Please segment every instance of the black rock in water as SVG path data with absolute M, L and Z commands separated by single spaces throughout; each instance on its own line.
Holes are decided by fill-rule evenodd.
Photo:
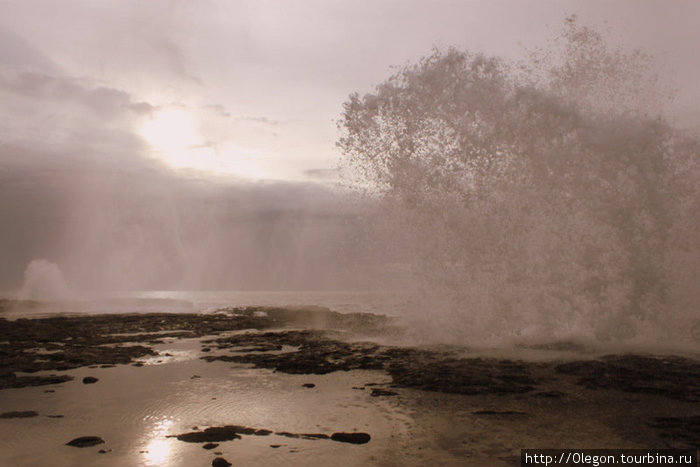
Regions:
M 14 411 L 10 412 L 7 412 L 0 414 L 0 418 L 26 418 L 35 417 L 39 415 L 36 411 Z
M 102 438 L 95 436 L 82 436 L 84 437 L 79 437 L 69 441 L 66 445 L 70 446 L 83 448 L 105 443 L 105 442 Z
M 88 377 L 84 377 L 82 381 L 84 385 L 85 384 L 93 384 L 97 382 L 98 380 L 98 378 L 90 376 L 86 376 Z
M 212 461 L 212 467 L 230 467 L 232 464 L 223 458 L 220 457 L 216 458 Z
M 217 443 L 208 443 L 201 446 L 205 449 L 210 450 L 215 448 L 219 446 L 219 444 Z
M 313 383 L 306 383 L 302 385 L 302 387 L 307 388 L 314 388 L 315 386 L 315 384 Z
M 331 440 L 335 441 L 348 443 L 355 444 L 365 444 L 369 442 L 371 438 L 369 434 L 365 433 L 333 433 L 331 436 Z
M 386 396 L 397 396 L 398 394 L 399 393 L 393 391 L 382 389 L 372 389 L 372 391 L 370 395 L 373 397 Z
M 527 416 L 528 414 L 524 412 L 507 410 L 503 411 L 493 410 L 481 410 L 472 412 L 475 415 L 488 415 L 501 416 L 499 415 L 506 416 Z

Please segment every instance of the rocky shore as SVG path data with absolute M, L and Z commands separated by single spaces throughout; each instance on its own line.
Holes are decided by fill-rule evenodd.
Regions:
M 65 371 L 80 368 L 108 368 L 118 365 L 142 365 L 143 359 L 160 356 L 156 346 L 168 340 L 198 338 L 201 345 L 200 358 L 207 362 L 224 362 L 294 375 L 319 375 L 356 370 L 373 370 L 387 376 L 387 383 L 365 385 L 351 388 L 378 398 L 407 398 L 421 392 L 458 395 L 491 402 L 488 406 L 471 412 L 472 416 L 509 423 L 537 423 L 538 410 L 566 413 L 593 408 L 595 413 L 605 413 L 600 401 L 610 404 L 609 412 L 628 410 L 628 416 L 610 417 L 609 427 L 635 446 L 686 448 L 700 448 L 700 361 L 676 356 L 640 355 L 611 355 L 590 359 L 530 362 L 519 360 L 471 357 L 466 348 L 438 348 L 382 345 L 372 341 L 372 337 L 401 332 L 389 318 L 368 314 L 342 314 L 321 308 L 272 308 L 248 307 L 224 309 L 212 314 L 153 314 L 66 316 L 34 319 L 0 320 L 0 389 L 61 385 L 73 380 Z M 369 444 L 372 434 L 357 431 L 318 433 L 293 433 L 236 425 L 234 419 L 230 425 L 169 434 L 180 441 L 202 443 L 206 449 L 213 449 L 219 442 L 238 439 L 243 435 L 263 436 L 274 435 L 301 439 L 326 440 L 357 444 Z M 27 418 L 41 415 L 30 408 L 0 414 L 0 418 Z M 103 384 L 96 378 L 88 376 L 81 381 L 85 384 Z M 305 383 L 304 388 L 311 391 L 319 390 L 314 383 Z M 87 444 L 73 440 L 68 445 L 82 446 Z

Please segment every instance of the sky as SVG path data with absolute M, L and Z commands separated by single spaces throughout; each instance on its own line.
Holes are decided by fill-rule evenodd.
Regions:
M 432 48 L 452 46 L 516 60 L 558 36 L 565 18 L 576 13 L 580 23 L 601 30 L 612 42 L 628 49 L 641 48 L 654 56 L 663 80 L 679 91 L 673 113 L 688 127 L 700 128 L 699 29 L 700 3 L 696 1 L 392 0 L 353 1 L 317 0 L 149 0 L 0 0 L 0 214 L 4 226 L 0 231 L 0 290 L 21 287 L 26 264 L 41 258 L 56 263 L 75 287 L 158 288 L 283 288 L 336 287 L 349 280 L 339 269 L 367 248 L 352 242 L 364 227 L 356 225 L 357 205 L 333 187 L 338 159 L 336 121 L 350 92 L 369 92 L 392 73 L 392 67 L 405 65 L 429 54 Z

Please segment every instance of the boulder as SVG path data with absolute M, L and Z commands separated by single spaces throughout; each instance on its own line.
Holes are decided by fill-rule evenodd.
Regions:
M 105 442 L 102 438 L 95 436 L 82 436 L 84 437 L 79 437 L 70 441 L 65 445 L 76 447 L 83 448 L 105 443 Z

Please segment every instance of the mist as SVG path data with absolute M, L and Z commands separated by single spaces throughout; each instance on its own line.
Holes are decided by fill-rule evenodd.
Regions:
M 693 342 L 697 339 L 699 295 L 690 285 L 700 270 L 700 240 L 694 227 L 700 195 L 697 135 L 671 126 L 673 91 L 656 75 L 651 57 L 639 51 L 625 51 L 573 17 L 566 18 L 562 34 L 548 47 L 517 63 L 453 48 L 435 51 L 417 62 L 401 68 L 369 94 L 352 94 L 344 107 L 340 143 L 348 178 L 387 204 L 385 214 L 397 231 L 407 232 L 407 251 L 425 302 L 410 316 L 416 328 L 440 339 L 495 342 L 549 338 L 609 341 L 670 339 Z
M 0 98 L 4 130 L 0 143 L 0 218 L 8 220 L 0 232 L 0 290 L 26 297 L 37 264 L 49 265 L 73 296 L 144 290 L 407 290 L 421 295 L 421 304 L 403 310 L 403 315 L 435 340 L 457 341 L 468 335 L 488 338 L 553 335 L 630 340 L 670 320 L 679 329 L 692 329 L 697 300 L 692 284 L 698 261 L 691 225 L 697 211 L 696 113 L 687 108 L 698 95 L 692 46 L 695 28 L 683 28 L 685 37 L 662 30 L 657 39 L 631 32 L 630 24 L 647 24 L 655 10 L 644 3 L 633 17 L 602 19 L 599 9 L 577 5 L 578 18 L 563 7 L 529 13 L 543 24 L 530 32 L 506 33 L 512 22 L 501 6 L 477 9 L 472 5 L 381 4 L 376 18 L 363 6 L 295 4 L 286 8 L 287 20 L 278 22 L 266 7 L 245 2 L 208 11 L 181 4 L 170 10 L 157 3 L 141 9 L 128 2 L 99 9 L 72 4 L 57 12 L 66 28 L 51 28 L 19 2 L 2 7 L 17 16 L 17 25 L 0 22 Z M 351 42 L 331 28 L 307 30 L 308 19 L 322 17 L 341 27 L 350 16 L 365 18 Z M 451 80 L 462 53 L 482 88 L 470 90 Z M 416 36 L 412 21 L 422 13 L 428 23 Z M 405 123 L 406 134 L 391 134 L 394 117 Z M 410 95 L 416 82 L 436 95 Z M 498 35 L 475 19 L 480 15 L 497 25 Z M 685 17 L 682 7 L 665 10 L 669 18 Z M 439 92 L 447 92 L 452 102 L 439 107 Z M 94 20 L 107 21 L 109 28 L 96 28 Z M 362 114 L 375 123 L 352 119 Z M 456 16 L 471 24 L 466 31 Z
M 554 459 L 695 464 L 699 438 L 700 364 L 700 62 L 698 58 L 700 2 L 693 0 L 371 0 L 149 0 L 1 0 L 0 5 L 0 432 L 0 464 L 19 467 L 236 465 L 326 467 L 342 460 L 346 466 L 513 466 Z
M 362 281 L 357 271 L 377 262 L 367 250 L 366 228 L 360 219 L 361 204 L 349 194 L 322 186 L 275 182 L 254 184 L 213 182 L 195 179 L 176 179 L 165 174 L 79 172 L 66 174 L 56 169 L 40 181 L 34 174 L 32 198 L 24 197 L 20 208 L 14 201 L 19 197 L 19 181 L 2 184 L 7 193 L 0 211 L 6 219 L 22 219 L 4 229 L 3 244 L 7 251 L 2 284 L 4 289 L 20 289 L 24 269 L 30 261 L 45 259 L 57 265 L 73 291 L 151 290 L 155 289 L 246 290 L 367 288 L 372 281 L 364 272 Z

